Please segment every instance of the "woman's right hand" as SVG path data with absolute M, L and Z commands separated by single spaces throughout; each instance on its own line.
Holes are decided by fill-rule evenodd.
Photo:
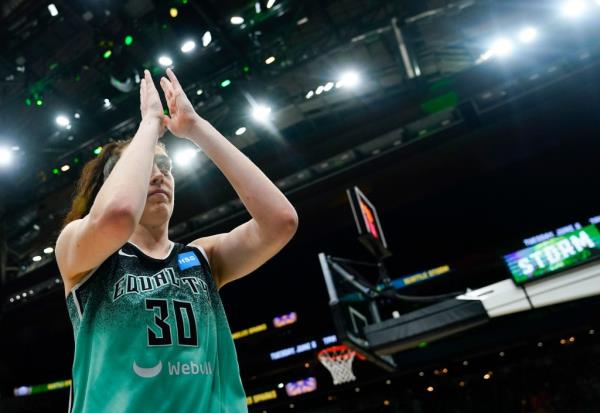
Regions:
M 140 105 L 141 115 L 143 120 L 155 119 L 161 122 L 161 126 L 163 123 L 164 114 L 162 104 L 157 90 L 154 84 L 151 76 L 149 70 L 144 70 L 144 77 L 141 81 L 140 88 Z

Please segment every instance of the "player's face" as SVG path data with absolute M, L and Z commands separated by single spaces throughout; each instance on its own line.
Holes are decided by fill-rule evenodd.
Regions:
M 171 168 L 171 160 L 161 147 L 157 147 L 155 151 L 155 156 L 149 184 L 147 192 L 147 199 L 141 222 L 144 222 L 150 225 L 159 225 L 169 220 L 172 214 L 174 206 L 174 181 Z

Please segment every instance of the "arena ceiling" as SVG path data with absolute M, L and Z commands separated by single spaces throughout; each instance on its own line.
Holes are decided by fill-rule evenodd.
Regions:
M 457 137 L 490 123 L 495 115 L 478 113 L 499 106 L 520 93 L 535 90 L 575 71 L 578 64 L 592 64 L 598 46 L 594 43 L 596 8 L 576 27 L 561 15 L 560 3 L 477 0 L 385 1 L 381 0 L 275 1 L 67 1 L 55 2 L 59 15 L 52 16 L 45 2 L 18 0 L 3 2 L 0 11 L 0 39 L 4 47 L 0 59 L 0 142 L 15 158 L 10 168 L 0 170 L 0 214 L 4 227 L 4 279 L 17 278 L 53 260 L 40 252 L 55 241 L 81 166 L 95 155 L 93 150 L 111 140 L 131 136 L 140 120 L 136 77 L 146 67 L 158 78 L 164 70 L 157 58 L 167 54 L 198 111 L 266 172 L 286 194 L 293 194 L 315 212 L 316 191 L 330 193 L 333 185 L 317 186 L 327 177 L 364 164 L 368 158 L 390 149 L 409 157 L 414 149 L 408 142 L 433 137 L 422 145 L 424 151 L 446 136 Z M 240 203 L 211 163 L 200 153 L 193 169 L 176 168 L 177 204 L 171 224 L 171 238 L 182 240 L 244 216 Z M 543 41 L 533 46 L 522 43 L 519 58 L 507 63 L 499 60 L 507 44 L 494 44 L 500 38 L 517 40 L 528 25 L 535 27 Z M 385 193 L 385 201 L 394 204 L 421 201 L 437 194 L 422 173 L 400 202 L 396 192 Z M 257 123 L 250 113 L 256 104 L 272 107 L 270 122 Z M 337 87 L 337 82 L 350 70 L 361 78 L 358 88 Z M 166 144 L 174 157 L 186 142 L 167 136 Z M 181 53 L 180 46 L 186 39 L 195 39 L 196 47 L 190 54 Z M 461 178 L 460 167 L 446 171 L 445 176 L 456 184 Z M 67 128 L 56 124 L 59 114 L 69 119 Z M 231 24 L 233 15 L 244 18 L 243 24 Z M 341 203 L 339 194 L 323 203 Z M 440 150 L 436 162 L 443 162 L 445 152 Z M 42 254 L 43 262 L 32 262 L 33 257 Z M 422 171 L 422 163 L 409 172 Z

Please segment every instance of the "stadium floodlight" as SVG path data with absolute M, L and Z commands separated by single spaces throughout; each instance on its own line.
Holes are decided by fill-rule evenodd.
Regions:
M 239 16 L 232 16 L 230 20 L 231 24 L 236 25 L 240 25 L 244 23 L 244 21 L 243 17 Z
M 184 53 L 189 53 L 195 49 L 196 45 L 196 43 L 192 40 L 186 40 L 181 47 L 181 51 Z M 168 65 L 172 64 L 172 62 L 168 64 Z
M 268 57 L 265 61 L 265 65 L 266 63 L 267 65 L 272 64 L 276 60 L 274 56 L 272 56 Z
M 277 0 L 268 0 L 267 4 L 266 5 L 267 9 L 268 9 L 272 8 L 276 1 Z
M 62 170 L 60 171 L 67 172 L 69 169 L 70 171 L 70 166 L 67 164 L 63 165 L 60 169 Z
M 203 47 L 207 47 L 210 44 L 212 40 L 212 36 L 210 31 L 207 31 L 203 34 L 202 39 L 202 43 Z
M 305 96 L 306 99 L 309 99 L 313 97 L 314 95 L 314 93 L 311 89 Z
M 320 95 L 323 91 L 324 90 L 324 86 L 323 85 L 319 85 L 316 90 L 315 93 L 316 95 Z
M 506 38 L 499 38 L 493 42 L 490 50 L 493 56 L 503 57 L 507 56 L 511 54 L 513 50 L 513 42 Z
M 254 106 L 252 111 L 252 115 L 254 119 L 260 122 L 264 122 L 268 121 L 269 117 L 270 114 L 272 110 L 271 107 L 264 105 L 257 105 L 255 106 Z
M 49 254 L 53 252 L 53 250 L 54 252 L 53 247 L 46 247 L 43 251 L 45 254 Z
M 171 66 L 173 63 L 172 59 L 169 57 L 164 55 L 159 57 L 158 62 L 161 65 L 166 67 L 167 66 Z
M 331 90 L 334 86 L 334 83 L 332 82 L 328 82 L 328 84 L 327 82 L 323 88 L 324 91 L 327 92 Z
M 48 7 L 48 9 L 52 17 L 54 17 L 58 15 L 59 13 L 57 7 L 53 4 L 49 4 Z
M 6 148 L 0 147 L 0 166 L 5 166 L 9 165 L 12 161 L 13 156 L 12 151 Z
M 188 166 L 195 157 L 197 153 L 196 149 L 190 148 L 186 148 L 188 149 L 182 149 L 177 152 L 175 156 L 175 163 L 179 166 L 184 166 L 182 167 Z
M 535 41 L 538 36 L 538 32 L 536 28 L 532 27 L 525 27 L 520 31 L 518 36 L 520 41 L 523 43 L 530 43 L 534 41 Z
M 36 256 L 35 256 L 31 259 L 35 262 L 37 262 L 41 261 L 42 257 L 38 255 Z
M 581 17 L 584 13 L 586 9 L 586 2 L 582 0 L 568 0 L 563 3 L 562 8 L 563 14 L 568 17 L 572 18 L 576 18 Z
M 235 132 L 236 135 L 239 136 L 245 133 L 247 129 L 245 127 L 242 127 L 238 128 Z
M 106 109 L 111 108 L 112 105 L 109 99 L 107 98 L 104 99 L 104 103 L 103 105 Z
M 342 74 L 339 80 L 336 84 L 336 88 L 345 87 L 353 88 L 357 86 L 360 82 L 360 77 L 358 73 L 354 71 L 347 71 Z
M 63 115 L 58 115 L 55 120 L 58 125 L 64 128 L 66 128 L 70 123 L 70 121 L 68 117 Z

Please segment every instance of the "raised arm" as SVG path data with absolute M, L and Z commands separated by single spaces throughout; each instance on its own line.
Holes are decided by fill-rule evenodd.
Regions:
M 160 135 L 163 114 L 160 99 L 147 71 L 140 88 L 142 121 L 133 139 L 121 155 L 114 168 L 100 189 L 90 209 L 89 214 L 68 224 L 62 231 L 57 240 L 55 251 L 57 261 L 65 286 L 66 292 L 91 270 L 99 265 L 126 242 L 133 232 L 144 210 L 153 162 L 155 146 Z
M 171 116 L 167 120 L 167 126 L 174 134 L 185 137 L 196 144 L 210 158 L 226 177 L 247 209 L 252 219 L 229 232 L 195 240 L 191 243 L 202 246 L 207 252 L 213 273 L 219 287 L 253 271 L 281 250 L 291 239 L 295 233 L 298 225 L 298 217 L 294 208 L 284 195 L 265 175 L 259 168 L 204 119 L 195 112 L 173 72 L 168 68 L 167 73 L 169 79 L 161 78 L 161 85 L 165 93 Z

